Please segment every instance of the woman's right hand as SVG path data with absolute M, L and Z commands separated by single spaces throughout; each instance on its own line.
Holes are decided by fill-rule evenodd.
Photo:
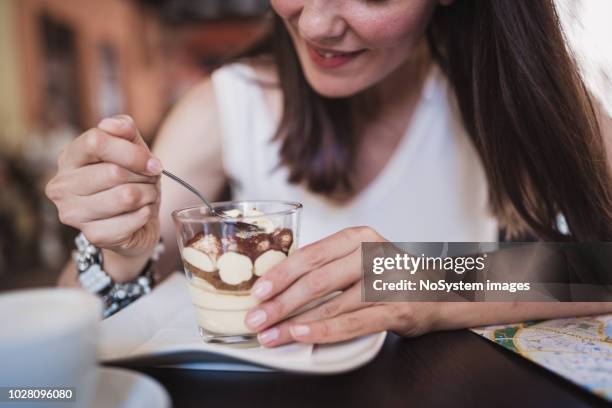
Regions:
M 58 160 L 58 172 L 46 187 L 46 195 L 57 205 L 60 221 L 81 231 L 92 244 L 128 257 L 138 257 L 149 253 L 159 240 L 160 233 L 159 222 L 160 184 L 161 163 L 152 154 L 129 116 L 119 115 L 101 121 L 97 128 L 93 128 L 83 133 L 64 149 Z

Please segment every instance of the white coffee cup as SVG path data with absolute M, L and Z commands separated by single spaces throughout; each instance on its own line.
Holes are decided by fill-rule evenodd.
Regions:
M 57 288 L 45 288 L 10 292 L 0 295 L 0 387 L 9 387 L 17 389 L 32 388 L 73 388 L 75 402 L 45 403 L 44 406 L 56 406 L 85 407 L 89 406 L 95 392 L 97 351 L 97 336 L 98 324 L 101 318 L 101 302 L 97 297 L 79 289 Z M 21 402 L 15 405 L 22 407 L 43 405 L 39 401 L 30 403 Z

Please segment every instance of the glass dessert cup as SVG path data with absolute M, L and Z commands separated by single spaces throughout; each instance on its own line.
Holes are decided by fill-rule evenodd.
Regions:
M 247 328 L 244 322 L 247 312 L 258 303 L 250 294 L 250 290 L 258 278 L 293 252 L 298 245 L 299 233 L 299 217 L 302 206 L 298 203 L 279 201 L 235 201 L 214 203 L 215 210 L 224 212 L 228 217 L 213 216 L 207 207 L 199 206 L 173 211 L 172 216 L 176 227 L 178 243 L 184 268 L 189 284 L 189 290 L 201 335 L 205 342 L 228 344 L 252 342 L 256 339 L 255 334 Z M 256 225 L 258 229 L 248 228 L 247 224 Z

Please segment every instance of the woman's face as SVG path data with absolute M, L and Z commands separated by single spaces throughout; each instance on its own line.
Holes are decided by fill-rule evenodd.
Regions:
M 360 92 L 378 83 L 404 63 L 409 60 L 422 39 L 434 8 L 439 3 L 449 4 L 452 0 L 271 0 L 272 6 L 284 21 L 292 38 L 304 72 L 309 84 L 320 94 L 329 97 L 347 97 Z

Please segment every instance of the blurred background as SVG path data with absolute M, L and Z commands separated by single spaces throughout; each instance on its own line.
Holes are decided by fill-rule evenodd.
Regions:
M 55 171 L 57 157 L 61 149 L 82 131 L 93 126 L 103 117 L 119 113 L 131 114 L 145 138 L 151 141 L 166 112 L 183 93 L 209 73 L 225 59 L 247 46 L 263 33 L 270 14 L 268 0 L 0 0 L 0 290 L 54 284 L 60 269 L 68 258 L 76 232 L 59 224 L 55 207 L 43 196 L 44 186 Z M 592 90 L 612 115 L 612 88 L 610 84 L 612 61 L 611 28 L 612 0 L 557 0 L 567 36 Z
M 242 49 L 261 34 L 269 7 L 265 0 L 0 0 L 0 289 L 53 284 L 61 267 L 68 258 L 76 232 L 59 224 L 55 208 L 44 196 L 44 186 L 56 169 L 56 159 L 61 149 L 82 131 L 95 125 L 101 118 L 118 113 L 128 113 L 134 118 L 145 138 L 151 142 L 164 115 L 182 94 L 228 57 Z

